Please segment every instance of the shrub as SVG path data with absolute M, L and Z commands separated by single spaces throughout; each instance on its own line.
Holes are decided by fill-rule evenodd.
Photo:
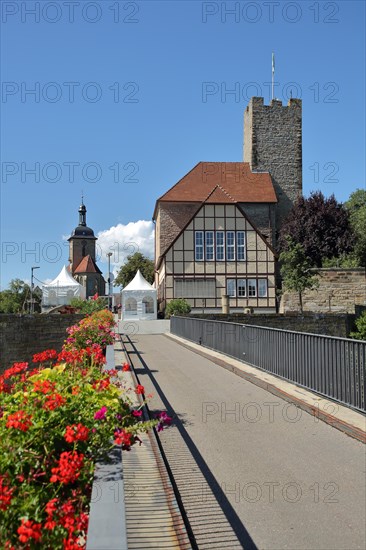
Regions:
M 88 314 L 105 309 L 107 305 L 105 297 L 96 297 L 90 300 L 85 300 L 81 298 L 75 297 L 70 302 L 70 306 L 74 308 L 79 312 Z
M 190 313 L 191 309 L 191 307 L 188 302 L 184 299 L 182 298 L 178 298 L 180 299 L 174 299 L 169 302 L 166 308 L 165 315 L 165 316 L 168 320 L 172 315 L 184 315 Z
M 366 310 L 362 312 L 362 313 L 357 319 L 355 322 L 356 327 L 358 330 L 350 334 L 351 338 L 357 339 L 360 340 L 366 340 Z
M 349 254 L 342 254 L 338 257 L 324 258 L 322 262 L 322 268 L 355 268 L 359 267 L 359 262 L 354 252 Z
M 74 349 L 82 349 L 87 347 L 94 343 L 104 347 L 113 343 L 116 334 L 112 331 L 114 324 L 113 314 L 109 311 L 104 309 L 94 313 L 91 315 L 84 318 L 77 324 L 72 326 L 67 329 L 69 336 L 65 341 L 65 345 L 64 348 L 69 351 Z

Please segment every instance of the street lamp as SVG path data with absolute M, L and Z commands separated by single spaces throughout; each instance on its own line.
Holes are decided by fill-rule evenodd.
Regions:
M 33 266 L 35 267 L 31 267 L 31 282 L 30 301 L 30 313 L 33 314 L 34 312 L 33 293 L 34 284 L 33 281 L 33 273 L 35 269 L 39 269 L 41 267 L 37 266 Z
M 110 259 L 112 255 L 112 252 L 108 252 L 110 253 L 107 253 L 108 259 L 108 309 L 110 310 L 112 309 L 111 304 L 111 282 L 110 263 Z

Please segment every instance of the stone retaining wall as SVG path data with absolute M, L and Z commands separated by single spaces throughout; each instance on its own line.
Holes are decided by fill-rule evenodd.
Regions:
M 308 290 L 303 293 L 303 312 L 336 313 L 355 313 L 355 305 L 366 305 L 366 272 L 365 268 L 346 269 L 337 269 L 325 268 L 319 270 L 319 284 L 318 288 L 312 290 Z M 299 311 L 300 307 L 298 294 L 291 292 L 285 292 L 282 297 L 280 308 L 280 313 Z
M 249 315 L 237 314 L 231 314 L 227 315 L 219 314 L 192 315 L 189 317 L 193 317 L 208 319 L 269 327 L 278 329 L 340 337 L 349 337 L 349 334 L 354 328 L 355 315 L 347 314 L 330 315 L 320 314 L 293 315 L 270 314 L 253 314 Z
M 85 316 L 82 314 L 68 314 L 64 315 L 58 314 L 42 315 L 38 314 L 32 315 L 0 314 L 0 373 L 10 366 L 15 362 L 32 361 L 33 354 L 40 352 L 46 349 L 54 349 L 61 351 L 62 344 L 67 335 L 66 328 L 80 321 Z

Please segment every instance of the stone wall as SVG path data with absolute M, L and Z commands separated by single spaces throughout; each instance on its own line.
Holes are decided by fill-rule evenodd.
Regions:
M 245 314 L 231 314 L 227 315 L 221 314 L 191 314 L 190 317 L 202 318 L 207 319 L 268 327 L 299 332 L 340 337 L 346 338 L 354 328 L 355 315 L 345 314 L 313 314 L 301 315 L 261 314 L 243 315 Z
M 269 106 L 264 105 L 263 97 L 252 97 L 244 113 L 244 162 L 249 162 L 252 171 L 266 171 L 270 172 L 278 200 L 277 211 L 277 230 L 291 208 L 294 202 L 302 193 L 302 103 L 300 99 L 290 99 L 287 106 L 283 106 L 280 100 L 272 100 Z
M 270 245 L 275 246 L 275 235 L 276 231 L 275 222 L 275 205 L 254 203 L 253 204 L 247 203 L 240 203 L 241 208 L 248 217 L 249 221 L 253 223 L 256 229 L 258 229 L 267 240 Z
M 55 349 L 60 352 L 64 340 L 67 336 L 66 332 L 66 328 L 80 321 L 85 316 L 82 314 L 72 314 L 63 315 L 59 314 L 41 315 L 30 315 L 0 314 L 0 354 L 1 360 L 0 369 L 0 373 L 7 368 L 14 362 L 32 361 L 33 354 L 40 352 L 46 349 Z
M 198 209 L 200 205 L 195 204 L 175 203 L 165 203 L 161 202 L 159 206 L 159 215 L 160 213 L 159 228 L 160 232 L 159 255 L 164 254 L 167 249 L 193 216 Z
M 319 270 L 319 274 L 318 278 L 319 284 L 318 288 L 305 291 L 302 298 L 304 312 L 335 313 L 354 313 L 356 305 L 366 305 L 366 272 L 365 268 L 346 269 L 339 269 L 325 268 Z M 280 308 L 280 313 L 299 311 L 300 307 L 298 293 L 286 292 L 282 296 Z

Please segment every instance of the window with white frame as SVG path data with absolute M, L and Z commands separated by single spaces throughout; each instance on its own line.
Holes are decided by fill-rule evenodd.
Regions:
M 229 261 L 246 261 L 246 238 L 245 231 L 215 231 L 195 231 L 195 261 L 202 261 Z
M 238 279 L 237 282 L 237 293 L 238 297 L 246 297 L 246 279 Z
M 257 295 L 257 283 L 256 279 L 248 279 L 248 297 L 256 297 Z
M 205 257 L 206 261 L 213 261 L 214 259 L 214 232 L 212 231 L 206 231 L 205 234 L 205 246 L 206 248 L 205 253 Z
M 196 231 L 195 234 L 195 260 L 198 261 L 203 261 L 204 259 L 204 232 L 202 231 Z
M 216 260 L 219 261 L 224 261 L 225 259 L 225 244 L 224 231 L 217 231 L 216 234 Z
M 267 297 L 268 291 L 268 283 L 267 279 L 258 279 L 258 297 L 263 298 L 263 297 Z
M 235 232 L 233 231 L 228 231 L 226 234 L 226 253 L 227 261 L 234 261 L 235 259 Z
M 236 237 L 237 239 L 237 261 L 244 261 L 245 259 L 245 232 L 243 231 L 237 231 Z
M 236 279 L 227 279 L 227 295 L 231 297 L 236 297 Z

